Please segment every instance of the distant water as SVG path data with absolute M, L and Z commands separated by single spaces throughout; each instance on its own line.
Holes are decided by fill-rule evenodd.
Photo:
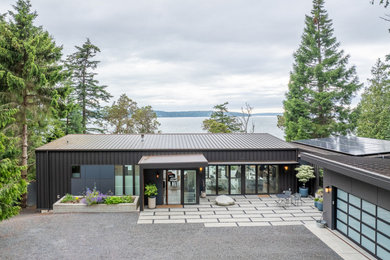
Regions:
M 202 130 L 202 123 L 207 117 L 167 117 L 165 118 L 158 118 L 158 120 L 162 125 L 158 128 L 164 133 L 201 133 L 206 131 Z M 253 121 L 255 128 L 255 133 L 268 133 L 273 135 L 284 140 L 283 133 L 277 126 L 277 116 L 253 116 L 251 121 L 249 125 L 251 126 Z

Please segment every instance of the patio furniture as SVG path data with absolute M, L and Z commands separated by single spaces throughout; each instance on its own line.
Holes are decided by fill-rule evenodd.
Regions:
M 297 206 L 302 205 L 301 193 L 300 195 L 300 193 L 296 193 L 292 195 L 294 201 L 294 205 Z
M 291 202 L 291 194 L 281 193 L 283 194 L 276 194 L 277 198 L 279 198 L 279 200 L 275 201 L 278 206 L 289 206 Z

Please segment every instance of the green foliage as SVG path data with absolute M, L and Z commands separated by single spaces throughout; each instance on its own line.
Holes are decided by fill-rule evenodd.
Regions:
M 70 194 L 66 194 L 62 200 L 61 203 L 70 203 L 68 202 L 76 203 L 80 202 L 80 198 L 79 197 L 75 197 Z
M 24 167 L 18 166 L 18 160 L 11 158 L 16 149 L 17 138 L 7 137 L 4 133 L 5 128 L 6 130 L 7 125 L 14 121 L 14 116 L 18 111 L 14 109 L 8 109 L 4 106 L 0 106 L 0 221 L 11 217 L 17 214 L 20 210 L 19 203 L 21 197 L 27 190 L 27 182 L 21 178 L 21 172 Z
M 106 197 L 104 201 L 105 204 L 113 204 L 128 203 L 132 203 L 134 202 L 134 198 L 131 196 L 120 196 L 122 197 L 116 196 L 108 196 L 110 197 Z
M 313 199 L 315 200 L 313 201 L 317 201 L 318 203 L 319 199 L 318 197 Z
M 318 203 L 323 203 L 323 198 L 321 197 L 322 198 L 318 198 Z
M 102 132 L 103 130 L 96 127 L 87 128 L 87 125 L 92 124 L 98 125 L 98 122 L 103 118 L 101 103 L 103 101 L 107 102 L 112 97 L 106 90 L 106 85 L 99 85 L 99 81 L 95 79 L 96 73 L 94 71 L 100 61 L 94 60 L 95 55 L 100 52 L 99 48 L 91 43 L 88 37 L 86 41 L 81 47 L 75 46 L 77 51 L 67 57 L 66 65 L 71 74 L 70 86 L 74 89 L 72 96 L 81 109 L 82 120 L 81 124 L 83 129 L 83 133 L 86 133 L 90 131 L 94 132 L 95 131 Z
M 214 106 L 214 110 L 210 117 L 210 119 L 207 119 L 203 121 L 203 129 L 206 130 L 211 133 L 225 133 L 240 132 L 241 130 L 241 124 L 238 119 L 234 116 L 229 115 L 229 112 L 227 107 L 228 103 L 229 102 L 225 102 L 225 103 Z
M 153 197 L 157 195 L 158 194 L 158 190 L 155 184 L 147 184 L 145 187 L 145 195 L 148 197 Z
M 328 17 L 323 0 L 314 0 L 311 15 L 307 15 L 305 19 L 305 27 L 301 43 L 298 49 L 294 54 L 295 61 L 293 65 L 293 70 L 290 74 L 290 80 L 288 86 L 288 90 L 284 103 L 284 116 L 278 120 L 279 127 L 284 128 L 286 141 L 302 139 L 326 137 L 339 134 L 345 135 L 354 130 L 354 125 L 352 113 L 350 106 L 352 97 L 361 86 L 356 75 L 355 66 L 347 68 L 349 56 L 345 55 L 343 51 L 338 50 L 340 45 L 333 35 L 332 21 Z
M 297 176 L 299 182 L 302 182 L 304 187 L 305 187 L 305 185 L 310 179 L 315 178 L 314 171 L 313 167 L 308 165 L 302 165 L 295 169 L 295 170 L 299 172 L 296 174 L 296 178 Z
M 116 134 L 148 133 L 154 133 L 158 131 L 158 127 L 160 124 L 157 120 L 157 114 L 153 111 L 151 106 L 148 106 L 139 108 L 136 102 L 129 98 L 126 94 L 122 94 L 119 99 L 110 106 L 105 108 L 104 118 L 108 124 L 114 127 L 113 133 Z
M 359 112 L 359 117 L 357 131 L 358 136 L 365 137 L 390 140 L 390 66 L 390 56 L 387 56 L 386 61 L 382 62 L 379 58 L 371 71 L 372 73 L 372 77 L 369 81 L 369 85 L 365 90 L 358 106 Z
M 24 179 L 26 178 L 28 166 L 33 164 L 34 148 L 42 144 L 42 138 L 52 116 L 52 107 L 57 103 L 62 91 L 58 84 L 65 77 L 62 72 L 62 68 L 59 64 L 62 48 L 57 46 L 53 38 L 41 27 L 33 25 L 38 13 L 31 11 L 30 1 L 26 0 L 18 0 L 14 7 L 14 11 L 10 11 L 0 21 L 0 104 L 7 104 L 11 107 L 17 109 L 17 113 L 13 116 L 17 119 L 13 122 L 14 128 L 9 128 L 7 134 L 20 137 L 20 142 L 17 154 L 21 163 L 24 167 L 21 173 Z

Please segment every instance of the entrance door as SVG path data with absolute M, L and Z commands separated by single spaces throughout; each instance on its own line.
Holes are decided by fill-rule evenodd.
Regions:
M 181 171 L 179 170 L 165 170 L 163 171 L 164 195 L 164 204 L 168 205 L 177 204 L 181 204 Z

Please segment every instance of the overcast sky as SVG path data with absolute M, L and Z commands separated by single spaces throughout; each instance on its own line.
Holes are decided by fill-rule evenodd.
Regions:
M 88 36 L 102 51 L 96 58 L 101 61 L 98 70 L 98 80 L 103 84 L 108 85 L 108 90 L 116 100 L 123 92 L 141 105 L 152 105 L 154 109 L 170 111 L 185 110 L 210 110 L 214 105 L 229 101 L 231 110 L 238 110 L 246 102 L 254 106 L 257 112 L 281 112 L 284 97 L 293 61 L 293 52 L 298 48 L 303 30 L 305 14 L 309 14 L 313 3 L 308 0 L 183 0 L 148 0 L 144 1 L 122 0 L 32 0 L 33 9 L 38 12 L 37 25 L 42 25 L 54 38 L 59 45 L 63 45 L 65 55 L 72 53 L 75 45 L 81 46 Z M 376 59 L 390 53 L 389 45 L 390 35 L 387 30 L 390 25 L 379 18 L 390 10 L 376 5 L 371 5 L 369 0 L 327 0 L 325 6 L 334 25 L 335 35 L 346 53 L 351 55 L 350 65 L 356 65 L 359 78 L 364 83 L 370 75 L 370 70 Z M 0 0 L 0 12 L 5 13 L 15 1 Z

